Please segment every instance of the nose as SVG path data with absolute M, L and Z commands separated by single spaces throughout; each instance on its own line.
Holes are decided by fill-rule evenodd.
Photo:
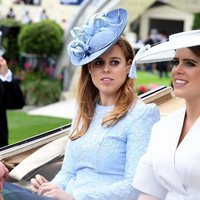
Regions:
M 105 64 L 103 71 L 105 73 L 109 73 L 110 71 L 110 69 L 109 64 Z
M 180 73 L 183 73 L 184 71 L 184 66 L 182 66 L 181 61 L 178 65 L 174 66 L 173 65 L 172 72 Z

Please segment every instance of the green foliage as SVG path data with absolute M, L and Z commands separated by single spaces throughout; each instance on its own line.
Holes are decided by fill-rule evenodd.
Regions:
M 25 26 L 22 28 L 18 38 L 18 43 L 20 47 L 20 52 L 32 53 L 33 54 L 46 55 L 47 57 L 58 56 L 62 49 L 63 44 L 64 40 L 63 39 L 64 33 L 61 27 L 55 21 L 49 20 L 42 20 L 41 22 L 29 24 Z
M 49 104 L 57 101 L 60 99 L 61 89 L 61 84 L 59 79 L 53 78 L 53 74 L 49 75 L 45 72 L 46 68 L 50 68 L 52 66 L 46 66 L 50 63 L 46 62 L 50 59 L 56 60 L 62 49 L 64 40 L 63 41 L 64 32 L 60 25 L 54 21 L 50 20 L 42 20 L 41 22 L 23 25 L 18 21 L 14 19 L 6 19 L 0 21 L 0 29 L 3 33 L 3 46 L 6 50 L 6 54 L 4 56 L 7 60 L 10 67 L 13 65 L 17 66 L 19 59 L 19 54 L 24 53 L 29 56 L 33 55 L 37 57 L 37 66 L 35 66 L 35 72 L 32 68 L 34 67 L 25 65 L 25 63 L 21 63 L 26 70 L 17 69 L 13 70 L 11 69 L 22 81 L 21 86 L 25 96 L 27 105 L 38 105 L 40 106 Z M 25 61 L 30 65 L 30 56 Z M 22 58 L 20 62 L 24 62 Z
M 50 77 L 46 74 L 39 71 L 35 72 L 31 70 L 21 70 L 18 72 L 16 72 L 15 76 L 16 76 L 22 80 L 21 85 L 22 90 L 25 96 L 27 106 L 28 105 L 42 106 L 45 105 L 50 104 L 56 102 L 60 100 L 61 90 L 61 85 L 60 80 L 53 78 Z
M 23 24 L 19 21 L 15 19 L 9 18 L 4 19 L 0 20 L 0 26 L 13 27 L 21 27 L 22 25 Z
M 192 29 L 197 30 L 195 29 L 200 29 L 200 13 L 196 13 L 194 16 L 194 20 Z

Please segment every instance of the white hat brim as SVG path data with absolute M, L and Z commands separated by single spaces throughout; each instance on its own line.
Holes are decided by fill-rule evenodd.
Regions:
M 165 42 L 163 42 L 154 46 L 153 46 L 137 57 L 136 62 L 137 64 L 146 63 L 150 63 L 164 61 L 168 61 L 173 59 L 175 55 L 175 50 L 177 49 L 189 47 L 196 46 L 200 45 L 200 30 L 196 30 L 192 31 L 183 32 L 175 34 L 169 36 L 169 40 Z

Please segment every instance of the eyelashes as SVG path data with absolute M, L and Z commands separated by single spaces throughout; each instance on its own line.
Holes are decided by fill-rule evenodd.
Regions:
M 93 65 L 96 66 L 101 66 L 105 65 L 105 62 L 101 60 L 95 60 L 97 61 L 93 62 Z M 109 65 L 112 66 L 118 66 L 120 63 L 121 62 L 117 60 L 113 60 L 109 62 Z
M 175 66 L 177 66 L 179 63 L 179 61 L 174 59 L 174 60 L 171 61 L 171 64 Z
M 175 67 L 179 65 L 180 63 L 182 67 L 184 67 L 191 68 L 197 66 L 195 65 L 197 64 L 192 61 L 188 60 L 181 62 L 177 59 L 175 59 L 171 61 L 172 65 Z

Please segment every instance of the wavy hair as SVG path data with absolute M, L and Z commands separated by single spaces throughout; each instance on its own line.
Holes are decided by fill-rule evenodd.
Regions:
M 94 114 L 96 103 L 99 98 L 99 90 L 95 86 L 92 81 L 88 68 L 88 64 L 82 66 L 81 74 L 80 75 L 76 92 L 78 108 L 79 108 L 78 112 L 73 128 L 73 130 L 69 138 L 72 140 L 76 140 L 77 139 L 85 134 L 89 127 Z M 126 80 L 119 90 L 115 100 L 115 106 L 112 112 L 105 116 L 102 121 L 102 125 L 111 126 L 117 123 L 119 119 L 125 116 L 135 100 L 137 95 L 134 89 L 134 80 L 127 76 Z M 132 61 L 134 57 L 134 52 L 129 42 L 122 35 L 114 45 L 119 45 L 122 49 L 127 62 Z

